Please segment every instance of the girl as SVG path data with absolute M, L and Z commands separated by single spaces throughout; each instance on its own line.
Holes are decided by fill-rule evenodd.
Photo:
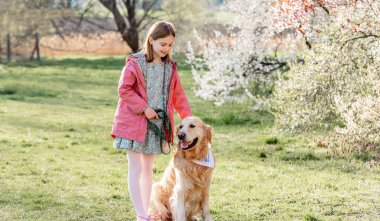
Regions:
M 137 220 L 151 220 L 147 213 L 150 199 L 153 175 L 153 166 L 154 156 L 163 153 L 163 148 L 167 147 L 167 142 L 163 143 L 158 132 L 151 129 L 152 122 L 159 129 L 166 132 L 164 136 L 168 142 L 172 142 L 173 138 L 174 124 L 174 108 L 179 114 L 181 119 L 192 115 L 191 110 L 179 78 L 176 64 L 171 58 L 171 53 L 175 38 L 175 31 L 172 23 L 164 21 L 160 21 L 155 23 L 149 30 L 146 37 L 145 42 L 140 52 L 131 55 L 127 60 L 119 81 L 118 89 L 119 95 L 119 100 L 115 115 L 112 131 L 112 137 L 115 138 L 114 143 L 114 148 L 120 148 L 127 149 L 128 167 L 128 186 L 131 199 L 137 214 Z M 168 122 L 161 119 L 168 115 Z M 154 110 L 159 110 L 164 111 L 158 113 Z M 166 128 L 168 124 L 172 128 Z

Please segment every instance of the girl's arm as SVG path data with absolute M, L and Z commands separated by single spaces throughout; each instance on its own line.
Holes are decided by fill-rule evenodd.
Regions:
M 174 63 L 173 67 L 174 72 L 173 70 L 174 77 L 173 75 L 174 84 L 173 105 L 175 109 L 179 114 L 181 119 L 186 118 L 184 117 L 192 116 L 192 112 L 190 107 L 186 96 L 182 85 L 180 81 L 176 66 Z
M 123 68 L 118 87 L 118 93 L 120 98 L 127 103 L 129 109 L 136 114 L 141 114 L 146 106 L 147 108 L 147 104 L 143 99 L 140 94 L 139 95 L 135 89 L 134 89 L 136 82 L 137 81 L 136 76 L 133 72 L 133 68 L 130 63 L 129 65 L 128 62 L 124 68 Z

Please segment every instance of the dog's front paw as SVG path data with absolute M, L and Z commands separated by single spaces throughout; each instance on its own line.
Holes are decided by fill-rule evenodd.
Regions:
M 184 163 L 185 163 L 185 159 L 183 157 L 181 152 L 180 154 L 179 150 L 174 156 L 174 166 L 178 168 L 183 167 Z
M 175 159 L 183 158 L 182 153 L 181 151 L 177 151 L 174 156 Z

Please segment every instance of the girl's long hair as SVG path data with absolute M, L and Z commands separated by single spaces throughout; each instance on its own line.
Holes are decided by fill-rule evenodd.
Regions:
M 143 50 L 146 58 L 147 63 L 148 62 L 152 62 L 153 60 L 153 47 L 150 43 L 149 41 L 149 37 L 152 37 L 153 40 L 156 40 L 160 38 L 164 38 L 171 35 L 175 38 L 175 31 L 174 26 L 171 22 L 163 21 L 159 21 L 155 23 L 154 23 L 149 30 L 146 36 L 145 41 L 143 45 L 140 49 L 140 51 Z M 163 61 L 168 62 L 171 60 L 171 53 L 169 53 L 164 57 L 162 59 Z

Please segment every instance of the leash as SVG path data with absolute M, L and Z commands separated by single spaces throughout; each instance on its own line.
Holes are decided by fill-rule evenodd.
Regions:
M 161 152 L 165 154 L 166 155 L 170 154 L 171 150 L 171 147 L 175 145 L 171 142 L 169 140 L 166 135 L 166 132 L 171 135 L 172 133 L 172 126 L 169 118 L 167 114 L 164 110 L 160 109 L 154 109 L 154 110 L 158 115 L 161 120 L 162 118 L 162 127 L 160 128 L 155 124 L 148 119 L 147 121 L 148 125 L 147 124 L 148 129 L 152 130 L 160 139 L 160 146 Z M 169 151 L 167 152 L 164 151 L 163 147 L 163 143 L 164 139 L 166 141 L 169 147 Z

